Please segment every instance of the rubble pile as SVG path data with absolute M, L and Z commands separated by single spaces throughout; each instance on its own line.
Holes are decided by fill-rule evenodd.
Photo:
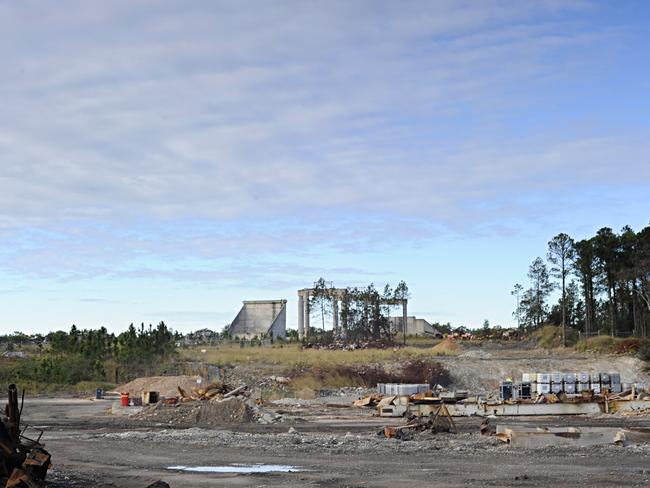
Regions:
M 400 347 L 399 345 L 380 341 L 362 341 L 350 342 L 338 340 L 328 344 L 307 343 L 302 346 L 302 349 L 312 349 L 343 350 L 347 350 L 352 351 L 360 349 L 383 349 Z
M 196 425 L 205 426 L 216 426 L 258 422 L 266 424 L 282 421 L 282 416 L 265 410 L 255 400 L 251 399 L 247 385 L 242 385 L 236 388 L 226 384 L 221 384 L 211 384 L 204 387 L 191 387 L 191 394 L 181 387 L 177 388 L 179 395 L 175 397 L 166 398 L 134 414 L 134 418 L 154 421 L 180 427 Z

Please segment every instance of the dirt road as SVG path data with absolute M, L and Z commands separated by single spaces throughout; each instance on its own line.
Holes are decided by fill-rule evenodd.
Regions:
M 516 450 L 477 434 L 479 419 L 459 420 L 460 434 L 424 435 L 410 441 L 384 440 L 375 433 L 388 422 L 384 419 L 372 419 L 367 411 L 334 409 L 329 412 L 321 406 L 305 405 L 303 419 L 272 425 L 247 424 L 232 429 L 173 429 L 168 426 L 137 423 L 125 418 L 106 415 L 111 402 L 64 399 L 29 399 L 25 405 L 25 421 L 45 428 L 44 441 L 53 455 L 54 467 L 49 477 L 52 487 L 100 487 L 143 488 L 154 481 L 163 479 L 173 487 L 241 486 L 388 487 L 407 483 L 442 486 L 650 486 L 650 446 L 605 446 L 593 448 L 549 448 L 530 450 Z M 292 466 L 297 472 L 256 474 L 188 473 L 170 467 L 225 466 L 258 463 Z M 534 420 L 541 424 L 602 424 L 602 419 L 561 418 Z M 620 425 L 650 425 L 650 419 L 611 418 L 606 423 Z M 508 423 L 523 421 L 512 419 Z

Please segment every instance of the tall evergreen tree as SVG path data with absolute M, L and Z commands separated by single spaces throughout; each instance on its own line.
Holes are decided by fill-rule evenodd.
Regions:
M 566 338 L 566 279 L 569 273 L 571 263 L 575 255 L 575 244 L 573 239 L 564 233 L 560 233 L 553 238 L 548 244 L 548 260 L 553 266 L 550 271 L 552 275 L 560 280 L 561 284 L 562 332 L 563 347 L 567 345 Z
M 593 240 L 579 240 L 575 245 L 575 252 L 573 268 L 581 283 L 584 297 L 585 309 L 585 314 L 584 318 L 586 335 L 588 336 L 597 330 L 595 311 L 595 278 L 597 274 L 596 263 L 596 258 L 593 246 Z
M 604 227 L 599 230 L 593 240 L 594 244 L 594 253 L 598 260 L 598 268 L 603 278 L 607 293 L 607 300 L 608 320 L 610 328 L 610 334 L 613 338 L 616 333 L 617 312 L 616 293 L 616 276 L 618 271 L 619 239 L 617 235 L 613 233 L 612 228 Z
M 525 307 L 525 313 L 534 328 L 538 328 L 544 321 L 547 311 L 546 300 L 553 289 L 553 285 L 550 281 L 548 269 L 546 265 L 542 259 L 538 256 L 529 267 L 528 276 L 531 282 L 531 287 L 525 294 L 522 303 Z

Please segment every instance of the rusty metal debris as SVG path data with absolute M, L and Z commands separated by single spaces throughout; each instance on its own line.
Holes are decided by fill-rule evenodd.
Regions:
M 353 406 L 358 407 L 365 407 L 374 408 L 377 404 L 382 398 L 380 395 L 371 395 L 358 399 L 353 402 Z
M 43 432 L 26 424 L 21 426 L 21 418 L 24 402 L 24 389 L 20 409 L 18 405 L 18 391 L 15 383 L 8 386 L 8 399 L 5 411 L 6 417 L 0 423 L 0 481 L 5 488 L 37 488 L 45 486 L 44 481 L 50 465 L 51 456 L 44 448 L 40 441 Z M 37 439 L 28 438 L 26 434 L 30 429 L 38 433 Z
M 234 388 L 225 383 L 212 383 L 202 388 L 196 387 L 192 387 L 192 393 L 188 394 L 182 387 L 177 387 L 180 396 L 174 399 L 167 399 L 163 402 L 170 404 L 179 402 L 183 403 L 208 400 L 212 399 L 216 397 L 227 398 L 234 396 L 245 394 L 248 388 L 248 385 L 242 385 L 236 388 Z
M 413 432 L 423 432 L 427 431 L 433 433 L 447 432 L 456 434 L 458 432 L 455 424 L 444 402 L 438 404 L 436 410 L 431 412 L 428 417 L 422 417 L 414 415 L 409 416 L 406 425 L 396 427 L 386 426 L 379 434 L 387 438 L 408 439 Z
M 489 436 L 495 434 L 494 430 L 490 424 L 488 418 L 485 418 L 482 422 L 479 429 L 480 430 L 480 434 L 484 436 Z

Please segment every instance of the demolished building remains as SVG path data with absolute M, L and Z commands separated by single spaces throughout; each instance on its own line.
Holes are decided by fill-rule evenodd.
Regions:
M 249 339 L 256 337 L 286 338 L 286 306 L 287 300 L 257 300 L 253 301 L 244 301 L 242 307 L 228 329 L 230 336 Z

